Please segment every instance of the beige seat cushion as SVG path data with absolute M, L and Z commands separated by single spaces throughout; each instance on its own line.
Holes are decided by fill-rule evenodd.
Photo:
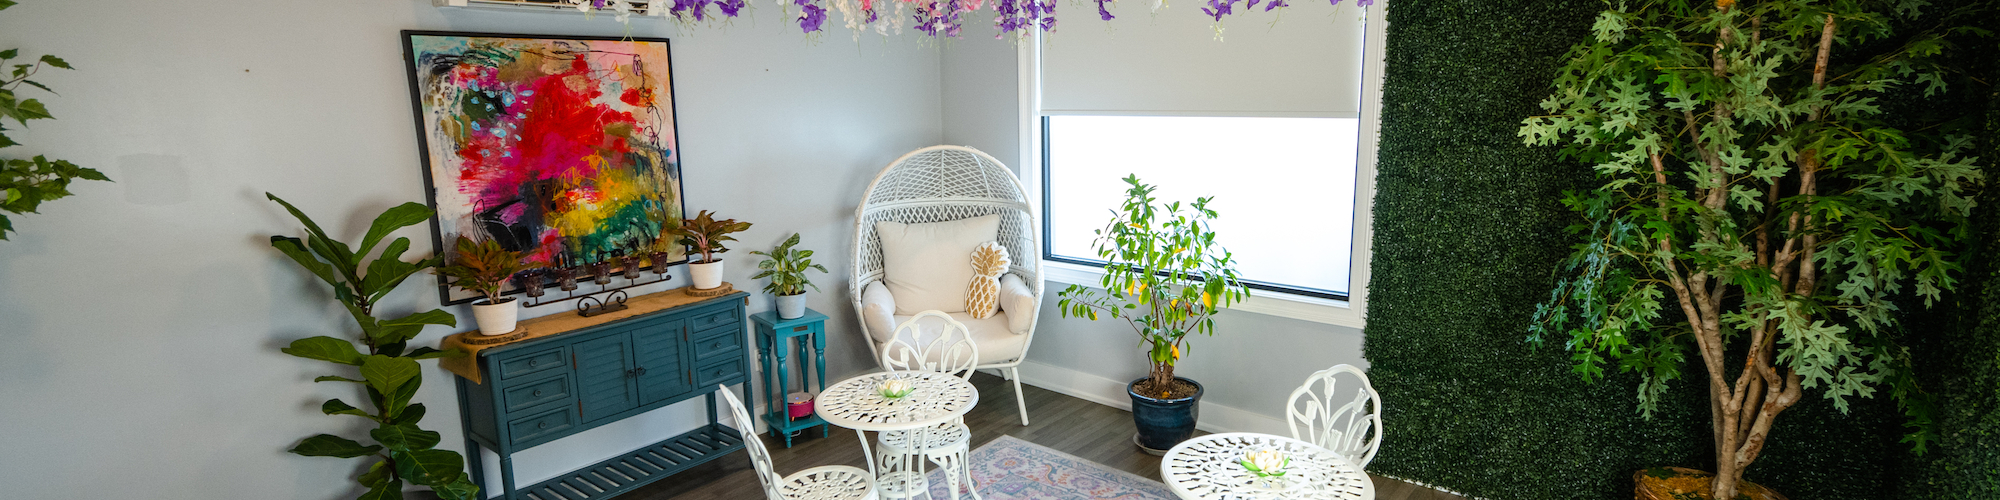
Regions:
M 977 365 L 987 365 L 1011 361 L 1022 357 L 1029 337 L 1025 335 L 1017 335 L 1010 330 L 1007 312 L 1002 311 L 989 318 L 975 319 L 965 312 L 948 313 L 952 319 L 965 325 L 971 338 L 979 350 Z M 942 327 L 942 322 L 931 317 L 918 323 L 920 331 L 918 342 L 927 342 L 935 339 Z M 889 326 L 888 332 L 875 339 L 878 353 L 886 346 L 886 337 L 894 334 L 894 326 Z M 897 315 L 892 317 L 896 326 L 911 319 L 914 315 Z M 870 325 L 870 330 L 876 330 L 876 325 Z
M 895 315 L 913 315 L 924 310 L 937 310 L 952 313 L 965 311 L 968 284 L 974 276 L 970 255 L 976 247 L 997 238 L 1000 219 L 997 214 L 945 222 L 918 224 L 908 224 L 886 221 L 876 223 L 875 229 L 881 245 L 885 283 L 894 300 Z

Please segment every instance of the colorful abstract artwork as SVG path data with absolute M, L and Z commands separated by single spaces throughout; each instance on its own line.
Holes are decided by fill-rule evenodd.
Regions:
M 441 32 L 403 32 L 431 202 L 438 214 L 433 223 L 436 248 L 441 256 L 448 250 L 442 243 L 462 235 L 494 239 L 510 250 L 522 251 L 533 267 L 567 267 L 666 250 L 675 261 L 685 260 L 685 247 L 662 242 L 661 231 L 683 218 L 683 200 L 667 41 L 663 39 L 557 38 Z M 447 304 L 474 298 L 464 291 L 442 287 Z

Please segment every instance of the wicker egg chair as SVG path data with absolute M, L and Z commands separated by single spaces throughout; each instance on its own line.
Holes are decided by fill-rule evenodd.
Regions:
M 1029 424 L 1024 399 L 1021 393 L 1018 367 L 1024 359 L 1033 335 L 1043 292 L 1038 221 L 1033 216 L 1022 183 L 1005 165 L 984 153 L 970 147 L 939 145 L 912 151 L 886 166 L 868 187 L 862 204 L 857 208 L 850 293 L 873 357 L 880 361 L 882 346 L 895 337 L 896 327 L 915 315 L 896 315 L 884 284 L 885 268 L 881 242 L 876 233 L 876 223 L 886 221 L 915 224 L 943 222 L 999 214 L 998 241 L 1011 255 L 1008 273 L 1021 280 L 1013 297 L 1018 310 L 1009 310 L 1004 299 L 998 320 L 975 320 L 963 312 L 949 314 L 953 319 L 969 326 L 981 354 L 977 369 L 1000 369 L 1012 380 L 1023 425 Z

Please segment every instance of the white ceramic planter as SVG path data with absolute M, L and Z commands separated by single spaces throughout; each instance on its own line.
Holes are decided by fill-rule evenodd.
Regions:
M 725 260 L 717 259 L 711 262 L 689 264 L 689 271 L 691 275 L 692 285 L 694 289 L 713 289 L 721 286 Z
M 475 302 L 472 307 L 476 323 L 482 335 L 492 336 L 505 335 L 516 330 L 519 310 L 519 301 L 514 298 L 506 298 L 496 304 L 483 304 Z
M 795 319 L 803 316 L 806 308 L 806 295 L 803 293 L 787 296 L 780 295 L 775 296 L 777 314 L 780 319 Z

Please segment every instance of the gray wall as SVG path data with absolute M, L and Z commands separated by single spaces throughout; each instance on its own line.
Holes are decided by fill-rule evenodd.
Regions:
M 77 196 L 44 205 L 44 213 L 15 219 L 21 234 L 0 245 L 0 423 L 0 498 L 352 498 L 359 461 L 292 456 L 282 450 L 314 432 L 364 435 L 356 419 L 320 415 L 316 405 L 326 397 L 354 398 L 350 386 L 309 382 L 331 367 L 277 352 L 289 340 L 314 335 L 351 336 L 354 329 L 324 287 L 266 245 L 270 234 L 299 234 L 298 224 L 262 196 L 266 190 L 287 197 L 342 238 L 357 238 L 371 216 L 396 203 L 423 199 L 399 29 L 614 35 L 625 32 L 614 20 L 573 15 L 440 11 L 427 0 L 217 1 L 199 2 L 29 0 L 0 14 L 0 46 L 61 55 L 81 69 L 48 72 L 40 79 L 63 94 L 44 98 L 58 119 L 13 136 L 31 146 L 3 150 L 8 157 L 45 153 L 102 170 L 120 182 L 77 184 Z M 760 223 L 741 238 L 747 248 L 767 246 L 798 230 L 832 270 L 810 306 L 832 315 L 829 372 L 840 375 L 870 368 L 865 345 L 850 342 L 856 322 L 844 294 L 851 212 L 873 173 L 903 152 L 941 141 L 939 53 L 908 38 L 854 46 L 838 28 L 816 42 L 797 33 L 771 4 L 758 3 L 755 18 L 682 34 L 656 22 L 634 23 L 633 36 L 671 36 L 689 205 Z M 701 410 L 698 401 L 531 451 L 518 460 L 524 480 L 555 473 L 686 427 Z M 426 427 L 444 432 L 446 447 L 460 446 L 450 374 L 429 366 L 418 399 L 432 408 Z M 384 301 L 389 313 L 436 308 L 436 290 L 420 277 Z M 736 252 L 727 278 L 747 289 L 752 259 Z M 428 251 L 427 228 L 403 232 Z M 435 327 L 417 340 L 432 343 L 451 330 Z M 751 310 L 768 309 L 768 298 L 757 296 Z M 470 329 L 469 310 L 452 310 Z

